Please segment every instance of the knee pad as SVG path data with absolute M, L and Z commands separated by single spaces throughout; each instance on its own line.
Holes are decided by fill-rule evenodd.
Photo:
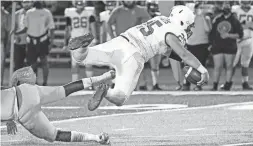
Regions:
M 120 90 L 114 90 L 113 95 L 111 95 L 115 97 L 115 104 L 116 106 L 120 106 L 124 105 L 125 101 L 127 100 L 129 96 L 126 95 L 126 93 Z

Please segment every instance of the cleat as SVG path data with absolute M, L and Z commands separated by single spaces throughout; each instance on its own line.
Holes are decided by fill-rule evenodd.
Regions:
M 222 90 L 226 91 L 230 91 L 233 84 L 233 82 L 226 82 L 226 83 L 221 85 L 220 88 Z
M 183 84 L 182 91 L 190 91 L 190 84 Z
M 175 89 L 177 91 L 183 90 L 182 89 L 182 85 L 179 84 Z
M 201 86 L 197 86 L 192 89 L 195 91 L 202 91 L 202 87 Z
M 109 135 L 107 133 L 103 133 L 99 135 L 100 140 L 99 143 L 103 145 L 109 145 L 110 143 Z
M 247 83 L 249 82 L 245 82 L 243 83 L 242 84 L 243 90 L 253 90 L 253 88 Z
M 70 40 L 70 41 L 67 47 L 68 50 L 75 50 L 82 47 L 84 48 L 88 46 L 92 41 L 94 38 L 92 34 L 90 33 L 88 33 L 82 36 L 76 37 Z
M 156 84 L 153 86 L 153 90 L 159 91 L 163 90 L 158 86 L 160 85 Z
M 101 83 L 97 88 L 97 89 L 94 94 L 92 98 L 89 100 L 88 105 L 88 109 L 91 111 L 95 111 L 93 110 L 97 109 L 101 102 L 104 97 L 105 95 L 106 97 L 107 91 L 107 86 L 105 84 Z
M 147 89 L 147 87 L 145 86 L 141 86 L 140 85 L 139 90 L 146 91 Z

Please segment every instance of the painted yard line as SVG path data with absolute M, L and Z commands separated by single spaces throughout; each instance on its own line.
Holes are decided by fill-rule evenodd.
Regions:
M 251 143 L 240 143 L 234 144 L 222 145 L 223 146 L 252 146 L 253 144 L 253 142 L 249 142 Z
M 184 129 L 184 131 L 198 131 L 206 129 L 207 128 L 191 128 L 187 129 Z
M 215 108 L 226 107 L 238 105 L 244 105 L 253 104 L 253 102 L 244 102 L 242 103 L 235 103 L 221 104 L 208 106 L 196 107 L 183 108 L 177 109 L 162 110 L 146 111 L 142 112 L 128 113 L 115 114 L 107 115 L 94 116 L 88 117 L 76 118 L 61 120 L 57 121 L 53 121 L 50 123 L 57 124 L 69 122 L 71 122 L 83 120 L 95 119 L 102 118 L 114 117 L 123 116 L 134 115 L 138 115 L 154 113 L 165 112 L 182 111 L 192 110 L 205 109 L 210 109 Z M 6 128 L 6 126 L 1 126 L 0 128 Z
M 245 135 L 245 133 L 230 133 L 224 134 L 214 133 L 206 134 L 200 133 L 198 134 L 185 134 L 173 135 L 175 134 L 171 135 L 165 135 L 149 136 L 150 135 L 144 136 L 146 135 L 138 136 L 130 136 L 132 135 L 126 136 L 119 136 L 121 137 L 112 136 L 112 138 L 118 139 L 133 138 L 164 138 L 168 139 L 166 138 L 177 137 L 197 137 L 212 136 L 232 136 Z M 224 146 L 237 146 L 235 145 L 221 145 Z M 251 143 L 245 143 L 248 144 L 253 144 Z M 244 144 L 243 142 L 242 144 Z
M 233 106 L 228 109 L 230 110 L 253 110 L 253 105 L 242 105 L 238 106 Z
M 84 107 L 72 106 L 43 106 L 42 109 L 79 109 Z
M 113 129 L 113 131 L 126 131 L 136 129 L 134 128 L 123 128 L 119 129 Z
M 253 95 L 253 91 L 134 91 L 132 95 L 172 95 L 176 96 L 185 95 Z M 96 91 L 81 91 L 74 93 L 69 96 L 74 96 L 89 95 L 94 93 Z

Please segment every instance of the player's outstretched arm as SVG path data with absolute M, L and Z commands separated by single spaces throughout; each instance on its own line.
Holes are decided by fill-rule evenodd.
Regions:
M 194 55 L 184 48 L 184 47 L 178 38 L 173 34 L 167 34 L 166 37 L 166 41 L 167 45 L 171 47 L 173 50 L 173 51 L 177 53 L 185 63 L 192 67 L 196 69 L 202 74 L 202 78 L 200 82 L 197 84 L 201 85 L 205 83 L 209 80 L 209 75 L 207 70 Z

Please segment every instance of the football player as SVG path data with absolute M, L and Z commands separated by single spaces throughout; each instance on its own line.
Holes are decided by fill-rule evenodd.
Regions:
M 67 25 L 65 31 L 66 31 L 65 40 L 65 45 L 67 45 L 69 40 L 70 39 L 76 37 L 81 36 L 91 31 L 91 32 L 95 37 L 96 33 L 95 18 L 92 10 L 89 10 L 85 8 L 85 1 L 81 0 L 77 0 L 73 2 L 75 7 L 70 8 L 66 8 L 65 11 L 66 23 Z M 72 81 L 74 81 L 78 80 L 79 76 L 79 67 L 77 63 L 76 62 L 72 60 L 71 63 Z M 93 76 L 92 67 L 91 65 L 86 65 L 86 76 L 89 77 Z M 98 41 L 95 39 L 93 43 L 96 44 Z
M 208 81 L 209 75 L 207 70 L 199 61 L 199 60 L 184 47 L 188 38 L 190 37 L 192 33 L 191 28 L 194 27 L 195 14 L 187 6 L 174 6 L 171 11 L 169 17 L 162 16 L 158 16 L 140 25 L 130 28 L 119 36 L 105 43 L 92 47 L 84 48 L 86 47 L 79 47 L 76 43 L 69 44 L 69 49 L 71 49 L 74 60 L 81 64 L 87 64 L 110 65 L 116 70 L 115 87 L 112 89 L 108 89 L 106 85 L 99 86 L 93 97 L 89 100 L 88 107 L 89 110 L 95 110 L 99 105 L 103 97 L 118 106 L 123 105 L 135 88 L 144 65 L 148 60 L 158 54 L 161 54 L 170 56 L 172 51 L 178 54 L 185 63 L 201 72 L 201 81 L 198 82 L 198 85 L 202 85 Z M 77 43 L 79 38 L 81 43 L 83 41 L 80 37 L 72 40 Z
M 236 5 L 232 7 L 232 11 L 236 14 L 244 29 L 244 36 L 242 39 L 238 40 L 238 48 L 236 56 L 233 64 L 234 68 L 235 68 L 239 61 L 239 59 L 241 64 L 242 84 L 242 88 L 245 90 L 251 90 L 253 89 L 249 84 L 248 82 L 249 80 L 248 70 L 253 53 L 253 10 L 252 1 L 241 1 L 241 3 L 240 5 Z
M 19 122 L 22 126 L 35 136 L 50 142 L 56 141 L 67 142 L 77 142 L 94 141 L 103 144 L 108 144 L 110 143 L 108 134 L 104 133 L 97 135 L 86 133 L 74 131 L 69 131 L 58 129 L 51 123 L 42 111 L 41 106 L 50 103 L 62 100 L 69 95 L 74 92 L 82 90 L 91 86 L 97 85 L 101 82 L 114 78 L 115 74 L 113 71 L 104 74 L 96 77 L 86 78 L 61 86 L 41 86 L 35 85 L 36 77 L 32 67 L 26 67 L 15 71 L 11 80 L 12 87 L 1 91 L 1 122 L 6 122 L 8 134 L 16 134 L 17 130 L 16 123 L 14 122 Z

